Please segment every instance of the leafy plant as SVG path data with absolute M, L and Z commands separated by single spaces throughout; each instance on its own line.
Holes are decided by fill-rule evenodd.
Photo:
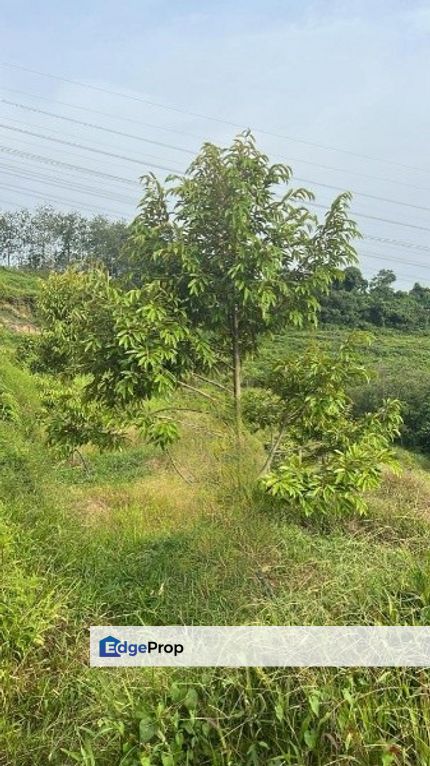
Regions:
M 85 444 L 92 444 L 102 449 L 120 447 L 125 442 L 125 435 L 113 418 L 112 414 L 103 409 L 97 401 L 90 401 L 84 397 L 84 381 L 77 379 L 71 386 L 53 386 L 45 389 L 43 400 L 46 427 L 49 444 L 56 447 L 64 456 L 71 455 Z
M 0 420 L 15 422 L 19 422 L 19 411 L 18 404 L 13 394 L 0 380 Z
M 314 512 L 327 513 L 349 510 L 365 513 L 366 505 L 362 495 L 364 491 L 378 486 L 383 465 L 396 466 L 390 446 L 401 426 L 400 403 L 396 400 L 386 400 L 378 411 L 354 420 L 352 413 L 352 401 L 347 393 L 347 385 L 366 377 L 365 369 L 357 357 L 357 338 L 352 337 L 340 347 L 338 354 L 324 353 L 317 348 L 311 348 L 304 354 L 276 367 L 268 378 L 268 387 L 275 400 L 268 398 L 262 413 L 257 413 L 262 425 L 266 424 L 274 403 L 279 426 L 270 446 L 267 459 L 262 471 L 264 487 L 274 496 L 296 505 L 308 516 Z

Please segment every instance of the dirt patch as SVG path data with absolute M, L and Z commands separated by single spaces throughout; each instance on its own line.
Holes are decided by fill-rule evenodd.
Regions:
M 40 331 L 35 325 L 26 323 L 26 324 L 23 323 L 5 322 L 7 329 L 13 332 L 19 333 L 34 334 L 39 334 Z

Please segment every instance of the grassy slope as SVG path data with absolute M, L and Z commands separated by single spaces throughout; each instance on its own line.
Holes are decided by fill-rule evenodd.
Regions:
M 17 332 L 21 331 L 26 332 L 30 332 L 34 331 L 34 326 L 32 313 L 39 283 L 39 278 L 31 273 L 19 272 L 13 269 L 8 269 L 0 266 L 0 329 Z
M 168 671 L 92 671 L 87 668 L 88 625 L 109 622 L 118 624 L 195 622 L 203 624 L 242 623 L 427 623 L 429 606 L 427 553 L 429 537 L 430 480 L 411 458 L 402 479 L 389 478 L 372 498 L 369 518 L 322 529 L 292 520 L 280 521 L 237 494 L 228 463 L 219 463 L 221 436 L 211 443 L 188 422 L 174 459 L 197 481 L 193 487 L 185 484 L 162 458 L 136 443 L 123 453 L 92 457 L 93 471 L 88 477 L 79 466 L 58 469 L 41 441 L 35 380 L 9 362 L 2 368 L 2 379 L 16 399 L 20 421 L 0 423 L 0 459 L 3 476 L 1 526 L 4 604 L 0 624 L 4 643 L 2 693 L 5 718 L 0 733 L 0 752 L 6 765 L 79 764 L 103 766 L 150 764 L 326 764 L 330 763 L 411 764 L 430 762 L 428 673 L 408 671 Z M 194 757 L 185 758 L 185 744 Z
M 331 764 L 430 764 L 429 673 L 406 670 L 253 670 L 249 671 L 89 670 L 87 666 L 89 624 L 187 623 L 340 624 L 429 624 L 428 553 L 430 534 L 430 476 L 413 458 L 403 454 L 404 472 L 401 478 L 387 476 L 382 488 L 371 496 L 369 518 L 324 527 L 273 517 L 255 496 L 238 494 L 234 479 L 234 463 L 229 459 L 228 440 L 219 424 L 205 424 L 214 432 L 209 441 L 198 420 L 188 419 L 183 425 L 183 437 L 173 458 L 194 484 L 183 482 L 166 459 L 135 441 L 122 453 L 89 456 L 93 470 L 88 476 L 80 466 L 59 466 L 42 441 L 36 378 L 16 366 L 9 350 L 0 378 L 15 399 L 15 421 L 0 420 L 0 542 L 3 578 L 1 585 L 0 638 L 3 643 L 0 698 L 5 716 L 0 721 L 0 763 L 9 766 L 67 766 L 76 762 L 85 766 L 173 766 L 185 764 L 321 766 Z M 256 457 L 256 446 L 250 443 L 247 465 Z

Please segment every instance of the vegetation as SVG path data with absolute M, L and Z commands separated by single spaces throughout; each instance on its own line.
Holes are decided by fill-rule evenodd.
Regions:
M 200 277 L 192 271 L 197 263 L 190 261 L 185 263 L 180 254 L 170 259 L 152 260 L 158 246 L 174 240 L 178 232 L 172 237 L 171 210 L 166 208 L 170 203 L 170 194 L 182 193 L 172 178 L 164 189 L 153 176 L 145 178 L 145 194 L 141 211 L 133 226 L 133 238 L 129 237 L 129 228 L 123 220 L 110 220 L 102 216 L 86 217 L 78 213 L 64 213 L 49 206 L 42 206 L 33 211 L 26 209 L 0 212 L 0 260 L 4 265 L 37 271 L 42 274 L 52 271 L 61 272 L 72 266 L 86 268 L 101 264 L 111 275 L 118 276 L 131 271 L 138 284 L 149 275 L 152 280 L 159 269 L 165 278 L 177 268 L 181 274 L 186 273 L 185 281 L 197 280 L 191 284 L 196 298 L 201 289 L 202 263 L 206 264 L 205 257 L 200 264 Z M 410 332 L 428 330 L 430 314 L 430 289 L 417 283 L 408 291 L 395 289 L 396 275 L 392 269 L 382 269 L 368 281 L 358 267 L 345 261 L 345 266 L 332 281 L 327 296 L 321 296 L 320 322 L 327 324 L 365 329 L 374 327 L 395 329 Z M 218 205 L 228 206 L 231 194 L 239 193 L 239 188 L 234 188 L 239 178 L 229 180 L 229 189 L 222 204 L 218 198 L 221 189 L 211 191 L 206 179 L 196 163 L 194 189 L 188 183 L 187 194 L 194 194 L 197 189 L 201 204 L 206 195 L 212 196 L 212 216 L 216 215 Z M 284 213 L 288 212 L 290 226 L 294 202 L 301 199 L 304 203 L 309 193 L 303 189 L 299 189 L 284 198 Z M 291 243 L 299 230 L 303 231 L 312 218 L 303 208 L 296 214 L 296 234 L 289 230 L 288 235 Z M 266 163 L 267 181 L 271 172 L 280 174 L 278 180 L 290 180 L 291 172 L 288 167 L 274 166 L 273 171 Z M 216 158 L 213 146 L 204 161 L 215 172 L 226 159 Z M 272 215 L 276 213 L 280 226 L 281 206 L 272 199 Z M 151 225 L 153 237 L 139 236 L 143 229 Z M 268 209 L 263 212 L 268 226 L 271 213 Z M 248 226 L 248 233 L 258 237 L 257 231 Z M 246 208 L 246 200 L 242 199 L 242 213 Z M 243 224 L 236 220 L 237 233 Z M 204 275 L 204 280 L 213 277 L 209 272 Z M 252 275 L 252 269 L 246 272 L 248 280 Z M 225 218 L 225 233 L 230 226 Z M 307 233 L 306 240 L 309 245 L 311 237 Z M 240 283 L 240 271 L 235 277 Z M 263 184 L 264 171 L 259 180 Z M 0 300 L 3 294 L 0 282 Z M 269 186 L 266 193 L 270 199 Z
M 391 269 L 382 269 L 368 282 L 357 267 L 351 266 L 344 270 L 342 278 L 333 282 L 329 295 L 322 300 L 321 319 L 323 323 L 356 328 L 383 327 L 409 331 L 428 330 L 430 318 L 430 288 L 424 287 L 416 282 L 410 291 L 394 290 L 396 275 Z
M 426 459 L 397 449 L 400 476 L 393 471 L 392 440 L 400 428 L 404 442 L 412 432 L 425 442 L 425 407 L 418 393 L 414 427 L 404 390 L 402 428 L 398 403 L 377 387 L 383 365 L 395 378 L 406 357 L 425 387 L 429 342 L 425 338 L 416 362 L 416 340 L 382 331 L 373 345 L 345 330 L 292 329 L 313 321 L 330 283 L 354 257 L 351 241 L 356 229 L 347 214 L 347 197 L 336 200 L 323 224 L 305 210 L 303 191 L 275 199 L 271 183 L 289 181 L 289 169 L 270 166 L 247 135 L 226 152 L 207 144 L 185 178 L 173 180 L 173 196 L 148 177 L 141 209 L 121 258 L 121 279 L 112 279 L 103 269 L 66 270 L 41 282 L 9 270 L 1 272 L 6 291 L 15 291 L 21 306 L 38 291 L 37 315 L 42 331 L 17 335 L 8 318 L 13 303 L 6 299 L 0 377 L 0 643 L 0 761 L 7 766 L 187 766 L 326 766 L 343 762 L 373 766 L 413 766 L 430 761 L 429 673 L 425 670 L 244 669 L 113 669 L 96 671 L 88 669 L 88 629 L 91 624 L 304 624 L 429 625 L 430 481 Z M 221 202 L 228 199 L 219 225 Z
M 0 212 L 0 258 L 7 267 L 17 266 L 34 270 L 63 270 L 73 264 L 100 263 L 114 273 L 118 267 L 119 255 L 127 235 L 127 226 L 123 220 L 111 221 L 100 214 L 89 219 L 77 212 L 64 213 L 54 210 L 51 206 L 43 205 L 33 211 L 26 209 Z
M 382 487 L 368 496 L 368 516 L 309 523 L 293 511 L 281 520 L 266 503 L 239 492 L 228 450 L 229 436 L 218 420 L 200 431 L 200 415 L 183 413 L 181 440 L 172 448 L 173 460 L 194 483 L 190 486 L 177 475 L 167 455 L 143 445 L 136 435 L 121 452 L 98 454 L 86 447 L 90 473 L 79 462 L 63 463 L 47 448 L 40 419 L 39 379 L 16 365 L 11 354 L 2 368 L 2 383 L 13 398 L 17 417 L 0 419 L 2 590 L 1 628 L 2 654 L 0 751 L 5 763 L 26 766 L 64 765 L 217 764 L 326 764 L 342 760 L 367 764 L 424 764 L 430 754 L 427 671 L 397 670 L 172 670 L 166 669 L 93 671 L 87 668 L 89 624 L 135 624 L 141 622 L 223 624 L 428 624 L 429 483 L 428 472 L 409 456 L 400 456 L 405 469 L 402 478 L 387 474 Z M 260 459 L 258 444 L 250 444 L 247 460 Z
M 365 342 L 365 334 L 357 349 L 359 359 L 369 373 L 369 379 L 358 384 L 348 384 L 348 393 L 352 400 L 357 415 L 376 411 L 386 398 L 399 400 L 402 405 L 401 413 L 403 421 L 397 441 L 403 446 L 428 454 L 430 450 L 430 414 L 428 406 L 429 396 L 430 336 L 426 334 L 415 335 L 380 329 L 371 343 Z M 319 329 L 312 331 L 290 331 L 267 340 L 258 356 L 248 361 L 245 370 L 245 382 L 247 386 L 264 385 L 267 378 L 267 371 L 287 348 L 291 353 L 302 354 L 309 345 L 316 345 L 319 349 L 333 352 L 349 339 L 351 334 L 347 329 Z
M 104 272 L 66 273 L 49 278 L 43 290 L 41 313 L 45 328 L 41 340 L 42 360 L 72 381 L 72 388 L 50 397 L 53 414 L 47 427 L 51 442 L 62 445 L 72 452 L 87 442 L 107 447 L 120 438 L 119 430 L 136 425 L 152 443 L 167 449 L 180 434 L 173 414 L 185 408 L 173 398 L 180 387 L 197 393 L 223 409 L 222 401 L 190 384 L 194 377 L 221 390 L 233 402 L 238 480 L 242 481 L 243 424 L 242 419 L 242 360 L 258 347 L 264 333 L 289 323 L 301 326 L 316 319 L 319 295 L 327 291 L 340 266 L 356 258 L 350 241 L 358 234 L 347 214 L 348 195 L 342 195 L 334 201 L 322 224 L 301 203 L 308 193 L 303 190 L 287 190 L 280 199 L 275 190 L 290 180 L 290 168 L 272 164 L 256 147 L 251 135 L 243 134 L 226 150 L 206 144 L 184 177 L 165 191 L 153 175 L 145 178 L 145 191 L 127 248 L 131 289 L 114 284 Z M 345 383 L 364 372 L 354 360 L 351 344 L 344 344 L 336 359 L 321 357 L 315 347 L 304 368 L 301 359 L 277 363 L 265 388 L 256 394 L 266 398 L 259 423 L 255 408 L 253 422 L 262 432 L 269 422 L 273 433 L 260 474 L 266 491 L 281 499 L 299 504 L 306 513 L 351 509 L 366 511 L 361 491 L 378 483 L 382 464 L 392 462 L 389 446 L 401 423 L 398 402 L 387 400 L 376 413 L 352 422 Z M 161 397 L 168 400 L 154 407 L 154 400 Z

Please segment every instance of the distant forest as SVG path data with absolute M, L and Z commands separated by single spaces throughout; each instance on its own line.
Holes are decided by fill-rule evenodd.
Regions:
M 128 224 L 123 220 L 111 220 L 103 216 L 86 217 L 76 212 L 66 213 L 60 212 L 49 206 L 42 206 L 34 210 L 22 209 L 15 211 L 0 212 L 0 265 L 43 272 L 64 270 L 73 265 L 103 265 L 113 276 L 118 276 L 128 267 L 123 248 L 128 235 Z M 343 273 L 343 278 L 334 282 L 328 295 L 322 299 L 321 324 L 360 328 L 383 327 L 409 331 L 430 330 L 430 289 L 417 283 L 408 291 L 395 289 L 396 275 L 392 269 L 382 269 L 368 281 L 358 267 L 347 267 Z
M 395 290 L 396 275 L 392 269 L 381 269 L 370 281 L 364 278 L 358 267 L 347 267 L 343 273 L 343 279 L 334 282 L 328 296 L 324 297 L 322 301 L 321 323 L 360 328 L 383 327 L 409 331 L 430 329 L 430 289 L 417 283 L 408 291 Z

